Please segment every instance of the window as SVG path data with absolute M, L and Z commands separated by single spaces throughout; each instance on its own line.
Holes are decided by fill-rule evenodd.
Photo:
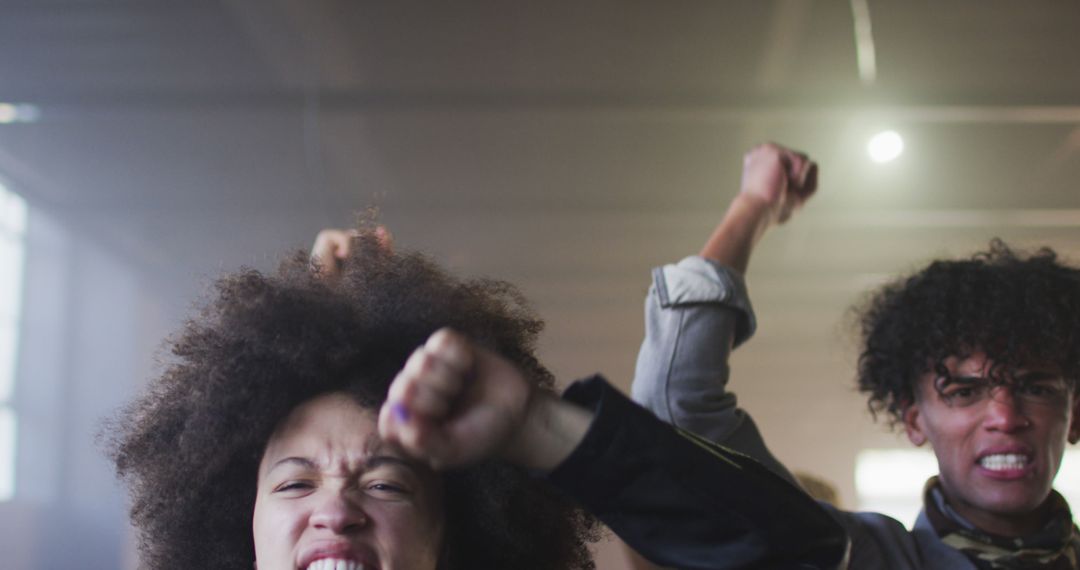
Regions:
M 17 416 L 12 404 L 14 390 L 23 276 L 24 246 L 27 214 L 27 207 L 23 200 L 0 184 L 0 501 L 7 501 L 13 497 L 15 488 L 14 474 L 15 470 Z
M 899 520 L 910 528 L 914 523 L 922 506 L 922 491 L 926 480 L 938 473 L 936 459 L 931 451 L 919 449 L 873 449 L 860 452 L 856 460 L 856 490 L 859 502 L 858 510 L 880 512 Z M 1080 517 L 1080 449 L 1067 449 L 1053 487 L 1065 497 L 1073 509 L 1075 519 Z

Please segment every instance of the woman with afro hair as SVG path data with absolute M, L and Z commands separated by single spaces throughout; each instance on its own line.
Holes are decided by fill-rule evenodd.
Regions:
M 316 263 L 297 253 L 274 276 L 248 270 L 219 279 L 214 297 L 171 341 L 172 357 L 146 391 L 109 425 L 110 453 L 132 496 L 131 516 L 138 534 L 142 567 L 155 569 L 318 570 L 457 570 L 466 569 L 569 570 L 593 568 L 586 544 L 596 535 L 595 515 L 646 556 L 660 564 L 690 568 L 723 568 L 762 564 L 824 568 L 840 563 L 847 543 L 840 527 L 798 490 L 748 458 L 675 431 L 637 407 L 598 377 L 575 384 L 561 400 L 553 395 L 553 377 L 536 359 L 533 346 L 541 325 L 512 286 L 498 281 L 456 279 L 419 254 L 393 252 L 382 229 L 373 232 L 321 234 Z

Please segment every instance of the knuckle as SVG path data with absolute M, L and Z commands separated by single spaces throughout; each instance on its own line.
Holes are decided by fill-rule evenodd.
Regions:
M 436 357 L 432 354 L 426 351 L 424 351 L 418 355 L 415 366 L 418 374 L 423 375 L 427 375 L 432 372 L 436 365 Z
M 412 377 L 419 377 L 430 373 L 435 364 L 435 357 L 431 354 L 422 346 L 414 352 L 410 357 L 406 365 L 406 369 Z
M 388 401 L 393 402 L 399 402 L 404 400 L 408 388 L 412 383 L 407 376 L 399 375 L 392 384 L 388 392 Z
M 429 339 L 425 346 L 432 350 L 441 353 L 445 353 L 456 350 L 463 342 L 459 334 L 448 328 L 442 328 L 434 333 Z

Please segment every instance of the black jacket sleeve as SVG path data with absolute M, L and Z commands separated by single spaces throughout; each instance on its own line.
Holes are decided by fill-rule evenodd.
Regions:
M 563 398 L 593 411 L 596 415 L 583 441 L 562 464 L 548 475 L 550 481 L 589 510 L 643 556 L 659 565 L 689 569 L 758 568 L 838 568 L 844 563 L 848 542 L 842 527 L 809 496 L 747 456 L 664 424 L 597 376 L 570 386 Z

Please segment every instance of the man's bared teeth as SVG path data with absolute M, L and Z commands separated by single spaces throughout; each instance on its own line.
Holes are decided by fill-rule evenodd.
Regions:
M 349 560 L 325 558 L 311 563 L 306 570 L 365 570 L 365 566 L 355 561 Z
M 982 467 L 993 471 L 1014 470 L 1025 468 L 1028 460 L 1025 455 L 1017 454 L 994 454 L 980 458 L 979 463 Z

